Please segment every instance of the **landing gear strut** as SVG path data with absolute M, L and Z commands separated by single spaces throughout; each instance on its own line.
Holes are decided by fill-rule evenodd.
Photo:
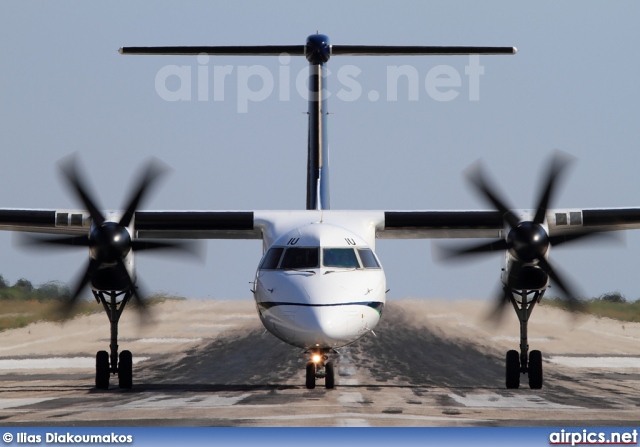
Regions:
M 125 307 L 130 300 L 133 294 L 130 290 L 122 292 L 112 291 L 109 292 L 92 290 L 94 296 L 97 301 L 102 304 L 106 312 L 110 322 L 111 341 L 110 344 L 110 354 L 106 351 L 99 351 L 96 356 L 96 369 L 95 384 L 97 389 L 109 389 L 110 374 L 117 374 L 120 388 L 129 390 L 132 386 L 132 356 L 131 352 L 127 350 L 123 351 L 118 355 L 118 325 L 120 317 Z
M 534 350 L 529 353 L 528 336 L 528 322 L 534 307 L 541 299 L 545 290 L 530 291 L 526 290 L 517 291 L 505 286 L 504 291 L 509 300 L 513 306 L 520 322 L 520 353 L 514 350 L 508 351 L 506 357 L 506 388 L 511 389 L 519 388 L 520 382 L 520 374 L 528 374 L 529 382 L 530 389 L 541 389 L 543 384 L 542 355 L 540 351 Z M 518 295 L 517 299 L 514 295 Z
M 314 389 L 315 385 L 316 379 L 325 379 L 325 389 L 331 389 L 335 388 L 335 368 L 333 362 L 329 361 L 328 358 L 329 351 L 327 350 L 310 351 L 310 359 L 306 365 L 306 389 Z

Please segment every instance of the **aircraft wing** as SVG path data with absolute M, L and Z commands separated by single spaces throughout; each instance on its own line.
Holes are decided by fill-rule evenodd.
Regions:
M 499 212 L 495 211 L 384 211 L 384 226 L 377 231 L 376 237 L 384 239 L 412 239 L 435 238 L 499 238 L 504 225 Z
M 67 218 L 65 226 L 55 224 L 58 211 L 54 210 L 24 209 L 0 209 L 0 230 L 11 231 L 24 231 L 42 233 L 53 233 L 74 235 L 84 233 L 82 215 L 81 211 L 75 212 L 74 225 L 70 225 L 69 212 L 66 212 Z M 64 215 L 65 211 L 61 210 L 60 213 Z
M 293 228 L 308 223 L 324 221 L 347 227 L 355 226 L 363 230 L 369 229 L 375 233 L 375 238 L 386 239 L 473 238 L 496 238 L 504 236 L 504 224 L 498 211 L 463 210 L 459 211 L 376 211 L 304 210 L 284 211 L 136 211 L 135 216 L 135 227 L 139 238 L 217 239 L 261 239 L 266 236 L 267 242 L 273 242 L 272 237 L 289 227 Z M 614 231 L 640 228 L 640 208 L 601 208 L 597 209 L 551 209 L 546 212 L 550 235 L 568 234 L 585 230 Z M 91 224 L 90 212 L 83 210 L 0 209 L 0 231 L 16 231 L 73 235 L 86 234 Z
M 139 211 L 135 213 L 135 226 L 139 237 L 144 238 L 224 239 L 261 239 L 261 229 L 254 227 L 254 213 L 249 211 Z M 89 212 L 85 210 L 70 210 L 66 209 L 50 210 L 28 209 L 0 209 L 0 231 L 14 231 L 68 235 L 78 235 L 87 234 L 91 224 L 91 220 Z M 105 212 L 107 216 L 117 212 Z
M 499 211 L 384 211 L 384 224 L 376 233 L 376 238 L 393 239 L 452 238 L 495 238 L 503 236 L 504 225 Z M 640 208 L 601 208 L 599 209 L 549 209 L 546 216 L 550 235 L 557 235 L 568 234 L 587 230 L 606 231 L 616 231 L 640 228 Z
M 253 211 L 138 211 L 135 215 L 135 225 L 139 238 L 174 238 L 197 239 L 262 239 L 262 230 L 255 223 L 255 215 Z

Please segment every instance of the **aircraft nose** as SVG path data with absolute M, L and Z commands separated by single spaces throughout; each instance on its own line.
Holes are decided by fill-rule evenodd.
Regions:
M 284 271 L 274 275 L 261 278 L 257 286 L 260 297 L 261 315 L 266 328 L 279 338 L 287 342 L 307 349 L 314 348 L 337 348 L 353 342 L 362 337 L 375 327 L 380 318 L 380 308 L 384 301 L 384 278 L 382 274 L 372 277 L 361 278 L 363 272 L 357 272 L 358 276 L 355 281 L 344 281 L 349 272 L 322 274 L 304 271 Z
M 296 316 L 299 329 L 302 332 L 303 338 L 314 339 L 319 344 L 333 345 L 340 342 L 344 339 L 347 326 L 345 315 L 340 312 L 338 306 L 308 306 L 299 310 Z

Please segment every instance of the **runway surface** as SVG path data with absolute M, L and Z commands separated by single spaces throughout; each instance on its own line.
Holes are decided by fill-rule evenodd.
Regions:
M 115 377 L 108 392 L 93 388 L 95 351 L 108 348 L 108 321 L 103 313 L 79 318 L 63 325 L 43 323 L 0 333 L 0 424 L 7 426 L 35 425 L 212 426 L 428 426 L 635 425 L 640 418 L 640 324 L 586 317 L 576 319 L 563 312 L 543 306 L 535 309 L 530 326 L 530 346 L 543 352 L 545 383 L 543 390 L 530 390 L 525 375 L 518 390 L 504 390 L 504 357 L 507 350 L 517 348 L 518 323 L 514 315 L 506 315 L 505 324 L 495 329 L 482 318 L 488 304 L 482 301 L 406 300 L 388 303 L 375 334 L 339 352 L 335 390 L 325 390 L 321 379 L 313 391 L 303 387 L 305 355 L 264 332 L 251 301 L 196 301 L 165 302 L 154 308 L 155 324 L 141 327 L 134 312 L 125 312 L 121 324 L 120 349 L 130 349 L 134 355 L 134 389 L 119 391 Z

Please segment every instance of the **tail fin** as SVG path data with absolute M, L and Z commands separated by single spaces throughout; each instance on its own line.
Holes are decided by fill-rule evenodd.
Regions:
M 121 54 L 146 55 L 197 55 L 202 54 L 215 55 L 270 56 L 278 56 L 285 53 L 295 56 L 305 56 L 310 63 L 309 86 L 309 102 L 307 184 L 306 208 L 310 210 L 329 209 L 329 158 L 326 121 L 327 113 L 327 106 L 323 96 L 325 78 L 324 73 L 324 64 L 333 56 L 427 55 L 455 55 L 484 54 L 488 55 L 513 54 L 517 52 L 515 47 L 435 46 L 392 46 L 358 45 L 331 45 L 327 36 L 316 34 L 308 37 L 305 45 L 228 46 L 184 46 L 162 47 L 124 47 L 119 50 Z

